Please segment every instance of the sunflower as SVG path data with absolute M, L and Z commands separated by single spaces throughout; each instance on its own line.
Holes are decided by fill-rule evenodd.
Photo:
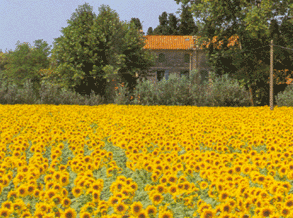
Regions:
M 146 211 L 149 217 L 151 214 L 155 216 L 157 212 L 157 208 L 155 206 L 151 205 L 149 205 L 148 207 L 147 205 Z
M 169 188 L 168 186 L 169 192 L 170 193 L 173 195 L 177 193 L 177 185 L 173 184 L 175 185 L 171 185 Z
M 67 186 L 69 183 L 69 176 L 62 175 L 59 180 L 59 181 L 62 186 Z
M 160 179 L 160 183 L 164 184 L 167 183 L 167 178 L 168 177 L 164 176 Z
M 280 214 L 284 217 L 289 217 L 290 213 L 290 208 L 285 206 L 283 206 L 280 211 Z
M 11 201 L 7 201 L 2 203 L 2 208 L 7 208 L 9 210 L 13 210 L 13 203 Z
M 274 208 L 271 206 L 266 206 L 261 208 L 260 216 L 263 217 L 271 217 L 272 213 L 273 215 Z
M 153 203 L 153 204 L 158 205 L 159 204 L 163 201 L 164 197 L 159 193 L 156 193 L 154 194 L 153 195 L 151 198 L 151 199 Z
M 138 185 L 136 183 L 132 183 L 130 186 L 130 188 L 134 191 L 136 191 L 138 189 Z
M 165 186 L 162 185 L 158 185 L 156 188 L 157 191 L 161 194 L 166 192 Z
M 56 205 L 60 204 L 62 200 L 62 198 L 60 194 L 56 194 L 58 195 L 54 196 L 53 201 L 54 201 Z
M 204 181 L 203 180 L 200 184 L 200 188 L 202 189 L 206 189 L 208 187 L 208 183 Z
M 143 207 L 143 206 L 141 202 L 134 202 L 131 206 L 131 211 L 134 216 L 136 216 L 142 211 Z
M 71 208 L 68 208 L 64 211 L 63 216 L 65 218 L 76 218 L 76 211 L 75 210 Z
M 34 214 L 34 217 L 40 218 L 38 217 L 43 217 L 44 213 L 43 215 L 43 212 L 39 211 L 36 210 Z M 1 215 L 1 214 L 0 213 L 0 215 Z
M 36 189 L 36 186 L 35 185 L 29 184 L 27 187 L 27 191 L 29 195 L 33 194 L 35 189 Z
M 65 207 L 69 207 L 71 204 L 71 199 L 70 199 L 66 197 L 64 198 L 63 198 L 62 202 L 62 206 Z
M 19 192 L 15 191 L 10 191 L 7 197 L 7 199 L 13 198 L 17 198 L 18 194 L 17 193 Z M 1 183 L 0 185 L 0 189 L 1 191 Z M 0 192 L 0 193 L 1 193 L 2 192 Z
M 98 191 L 94 191 L 93 190 L 92 195 L 93 202 L 98 202 L 100 199 L 100 193 Z
M 221 211 L 229 213 L 231 213 L 232 209 L 229 203 L 224 203 L 226 204 L 222 204 L 221 207 Z
M 23 197 L 27 196 L 28 192 L 27 187 L 27 185 L 22 184 L 22 186 L 21 184 L 19 188 L 18 186 L 17 193 L 18 191 L 17 195 Z
M 152 182 L 156 183 L 157 182 L 159 177 L 158 176 L 157 174 L 154 174 L 151 176 Z
M 223 191 L 222 193 L 221 191 L 219 198 L 220 202 L 224 202 L 229 196 L 228 192 L 227 191 Z
M 120 199 L 114 196 L 111 196 L 108 201 L 109 205 L 113 206 L 112 207 L 117 203 L 118 203 L 119 200 Z
M 160 210 L 159 214 L 159 218 L 173 218 L 173 215 L 171 211 L 163 211 L 161 212 Z
M 177 181 L 177 177 L 173 175 L 172 175 L 168 177 L 167 181 L 170 183 L 176 183 Z
M 285 206 L 289 208 L 293 208 L 293 200 L 291 199 L 287 199 L 285 203 Z
M 147 218 L 148 216 L 146 211 L 144 210 L 142 210 L 142 211 L 138 213 L 137 218 Z
M 116 204 L 115 203 L 114 209 L 115 213 L 122 214 L 124 214 L 128 208 L 128 205 L 123 203 L 124 202 L 120 202 Z
M 210 209 L 206 209 L 206 211 L 205 209 L 201 215 L 201 218 L 210 218 L 215 217 L 215 213 L 216 214 L 214 210 Z
M 31 213 L 27 211 L 26 211 L 22 213 L 21 218 L 25 218 L 32 217 Z
M 72 190 L 72 193 L 74 196 L 76 198 L 82 195 L 83 193 L 83 192 L 82 188 L 77 186 L 78 187 L 74 187 Z
M 91 187 L 93 190 L 100 191 L 103 189 L 103 183 L 100 182 L 100 181 L 96 181 L 92 183 Z

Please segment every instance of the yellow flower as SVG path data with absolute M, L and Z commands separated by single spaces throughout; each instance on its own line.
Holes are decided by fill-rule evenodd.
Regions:
M 142 211 L 143 207 L 142 203 L 140 202 L 134 202 L 131 206 L 131 213 L 135 216 L 136 216 Z
M 82 188 L 78 187 L 74 187 L 72 190 L 72 193 L 74 196 L 76 198 L 83 194 L 83 192 Z
M 208 183 L 204 181 L 203 180 L 200 184 L 200 188 L 203 189 L 209 188 L 208 187 Z
M 171 211 L 159 211 L 159 218 L 173 218 L 173 215 Z
M 75 210 L 71 208 L 67 208 L 62 215 L 63 217 L 61 218 L 68 218 L 68 217 L 72 218 L 76 218 L 76 211 Z
M 71 199 L 70 199 L 66 197 L 67 198 L 63 198 L 62 201 L 62 206 L 65 207 L 69 207 L 71 204 Z
M 157 212 L 157 208 L 154 206 L 153 205 L 149 205 L 148 207 L 147 205 L 146 211 L 149 216 L 152 214 L 155 216 Z
M 128 205 L 124 204 L 123 202 L 118 202 L 120 203 L 115 204 L 114 209 L 115 213 L 122 214 L 124 214 L 128 208 Z
M 154 194 L 153 195 L 151 198 L 151 199 L 153 203 L 153 204 L 158 205 L 159 204 L 163 201 L 164 197 L 159 193 L 156 193 Z

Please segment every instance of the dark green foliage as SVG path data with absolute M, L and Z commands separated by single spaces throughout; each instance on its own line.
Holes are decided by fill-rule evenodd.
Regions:
M 160 22 L 159 26 L 156 27 L 153 32 L 153 35 L 169 35 L 169 25 L 168 27 L 169 22 L 167 18 L 168 14 L 164 11 L 159 17 L 159 22 Z
M 153 28 L 151 27 L 149 27 L 147 33 L 147 35 L 153 35 Z
M 139 18 L 131 18 L 131 21 L 129 22 L 134 23 L 136 29 L 138 30 L 142 30 L 142 26 L 140 21 Z
M 28 44 L 24 43 L 25 44 L 19 44 L 19 41 L 15 51 L 9 51 L 9 54 L 5 57 L 8 57 L 5 62 L 2 62 L 2 66 L 3 70 L 1 73 L 1 77 L 10 83 L 15 83 L 18 87 L 23 88 L 25 83 L 29 78 L 33 83 L 34 94 L 37 94 L 40 87 L 41 76 L 39 74 L 39 70 L 43 68 L 49 68 L 49 61 L 47 57 L 50 54 L 48 44 L 42 40 L 34 40 L 35 46 L 32 51 Z
M 155 57 L 148 52 L 142 49 L 144 43 L 140 35 L 137 30 L 137 18 L 128 24 L 120 21 L 117 13 L 111 10 L 108 6 L 102 5 L 99 9 L 99 15 L 95 16 L 87 7 L 82 8 L 79 10 L 88 10 L 78 12 L 78 16 L 73 20 L 68 20 L 69 26 L 63 29 L 64 36 L 57 38 L 52 56 L 52 61 L 59 60 L 59 64 L 55 70 L 59 76 L 57 81 L 61 86 L 75 91 L 83 95 L 89 95 L 92 89 L 96 93 L 105 98 L 106 88 L 112 78 L 121 79 L 123 74 L 135 75 L 136 72 L 145 70 L 154 65 L 154 61 Z
M 148 35 L 194 35 L 198 32 L 198 27 L 196 26 L 191 13 L 189 11 L 190 7 L 186 5 L 184 5 L 183 4 L 181 16 L 180 14 L 181 19 L 178 19 L 173 13 L 167 14 L 167 12 L 163 12 L 162 15 L 159 16 L 159 20 L 160 24 L 155 28 L 153 32 L 149 29 L 148 31 Z
M 179 22 L 180 20 L 172 13 L 170 13 L 169 16 L 169 35 L 179 35 Z
M 196 26 L 191 13 L 189 11 L 190 7 L 186 5 L 183 5 L 182 8 L 182 12 L 180 16 L 181 17 L 179 29 L 179 35 L 195 35 L 198 31 L 198 27 Z

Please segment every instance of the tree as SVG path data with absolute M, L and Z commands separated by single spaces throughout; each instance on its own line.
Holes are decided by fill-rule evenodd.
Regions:
M 144 43 L 143 38 L 138 32 L 133 22 L 120 22 L 117 12 L 111 10 L 109 6 L 102 5 L 99 9 L 99 14 L 97 17 L 90 11 L 81 11 L 74 21 L 68 20 L 69 25 L 61 31 L 65 34 L 55 40 L 51 60 L 53 62 L 59 60 L 58 64 L 53 75 L 57 82 L 62 86 L 69 89 L 73 89 L 77 92 L 83 95 L 89 95 L 92 89 L 97 94 L 105 97 L 105 88 L 112 78 L 124 78 L 124 73 L 135 80 L 134 76 L 136 72 L 146 70 L 155 65 L 155 56 L 147 51 L 143 50 Z
M 151 27 L 149 27 L 147 33 L 147 35 L 153 35 L 153 28 Z
M 190 7 L 187 5 L 182 5 L 182 12 L 180 16 L 181 17 L 180 22 L 179 31 L 179 35 L 195 35 L 197 33 L 198 29 L 198 27 L 196 26 L 194 21 L 192 15 L 189 10 L 190 10 Z
M 16 49 L 14 52 L 10 51 L 7 55 L 4 55 L 4 59 L 2 60 L 1 67 L 3 69 L 1 77 L 6 80 L 10 83 L 15 83 L 18 87 L 23 88 L 23 85 L 29 78 L 33 84 L 33 89 L 37 95 L 40 87 L 41 77 L 38 72 L 40 68 L 46 68 L 49 66 L 49 62 L 47 56 L 50 52 L 49 53 L 50 47 L 49 49 L 48 44 L 40 39 L 35 41 L 34 40 L 35 46 L 34 48 L 30 48 L 28 44 L 24 43 L 25 44 L 18 44 Z
M 159 26 L 156 27 L 153 32 L 153 35 L 168 35 L 169 33 L 169 28 L 168 23 L 167 12 L 164 11 L 159 17 L 159 22 L 160 22 Z
M 131 21 L 129 22 L 134 23 L 136 29 L 138 30 L 142 30 L 142 26 L 140 21 L 139 18 L 131 18 Z M 143 33 L 144 35 L 144 32 Z
M 238 79 L 243 79 L 242 83 L 253 95 L 253 100 L 256 100 L 256 91 L 260 91 L 257 83 L 261 81 L 267 83 L 268 81 L 269 71 L 264 69 L 260 63 L 266 65 L 269 53 L 264 48 L 254 52 L 253 49 L 264 46 L 269 49 L 269 28 L 268 21 L 273 19 L 277 15 L 285 15 L 286 9 L 293 7 L 293 5 L 289 5 L 289 1 L 284 0 L 280 2 L 276 0 L 271 1 L 265 0 L 260 2 L 239 0 L 233 1 L 222 0 L 218 1 L 209 1 L 198 0 L 194 1 L 186 0 L 175 0 L 178 5 L 180 1 L 184 4 L 191 2 L 191 10 L 197 18 L 202 18 L 204 22 L 200 26 L 204 31 L 200 30 L 202 37 L 199 41 L 200 44 L 205 41 L 212 41 L 214 36 L 218 36 L 217 40 L 225 40 L 220 50 L 213 45 L 209 47 L 207 57 L 210 64 L 217 73 L 223 71 L 220 67 L 216 70 L 217 62 L 221 61 L 223 65 L 223 57 L 230 58 L 230 62 L 237 70 L 236 72 L 231 70 L 228 74 Z M 226 48 L 228 44 L 226 40 L 232 36 L 232 34 L 238 35 L 240 48 L 230 49 Z M 243 52 L 235 56 L 236 50 Z M 274 63 L 278 57 L 274 54 Z M 210 30 L 210 34 L 206 33 Z
M 169 31 L 170 29 L 169 34 L 172 35 L 179 35 L 179 22 L 180 20 L 172 13 L 171 12 L 168 16 L 169 24 Z

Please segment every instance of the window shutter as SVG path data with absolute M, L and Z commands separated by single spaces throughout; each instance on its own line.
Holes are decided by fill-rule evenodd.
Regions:
M 165 60 L 165 55 L 162 53 L 160 53 L 159 56 L 159 62 L 164 62 Z
M 185 63 L 189 63 L 190 61 L 190 55 L 188 54 L 184 54 L 184 61 Z
M 169 76 L 169 70 L 166 70 L 165 73 L 165 79 L 168 80 Z

